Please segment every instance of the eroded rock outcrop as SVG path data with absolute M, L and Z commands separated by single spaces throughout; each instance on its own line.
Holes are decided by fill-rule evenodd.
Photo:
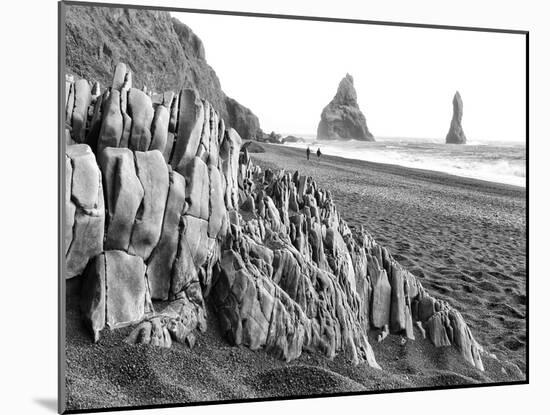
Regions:
M 432 298 L 417 279 L 398 264 L 386 249 L 378 245 L 365 230 L 354 235 L 339 215 L 329 192 L 320 189 L 311 178 L 283 171 L 259 173 L 244 152 L 241 156 L 242 175 L 240 187 L 241 213 L 238 224 L 232 224 L 228 238 L 232 241 L 222 253 L 221 272 L 213 288 L 215 302 L 223 328 L 233 342 L 255 348 L 263 347 L 288 360 L 297 356 L 304 350 L 318 350 L 330 357 L 342 352 L 354 362 L 363 362 L 378 367 L 366 334 L 373 330 L 381 341 L 390 333 L 414 340 L 416 326 L 429 337 L 436 346 L 455 346 L 470 364 L 482 369 L 481 349 L 459 313 L 444 302 Z M 265 325 L 266 312 L 272 309 L 271 320 L 271 325 Z M 282 339 L 279 344 L 269 335 L 275 330 Z
M 463 103 L 459 92 L 457 91 L 453 98 L 453 114 L 449 130 L 446 137 L 446 144 L 465 144 L 467 140 L 465 135 L 461 124 L 462 120 L 463 112 Z
M 455 346 L 469 363 L 482 370 L 481 349 L 461 315 L 447 303 L 430 296 L 415 277 L 405 269 L 364 230 L 354 233 L 340 217 L 330 193 L 320 188 L 312 178 L 283 171 L 272 172 L 253 165 L 237 131 L 227 128 L 216 108 L 192 90 L 159 94 L 133 90 L 130 73 L 125 65 L 118 64 L 111 85 L 100 95 L 95 87 L 79 129 L 87 144 L 74 144 L 71 125 L 67 120 L 66 254 L 68 278 L 82 275 L 81 305 L 84 319 L 97 342 L 103 330 L 136 325 L 126 341 L 169 348 L 174 340 L 193 347 L 198 332 L 206 330 L 206 298 L 210 295 L 224 335 L 233 344 L 266 350 L 285 360 L 295 359 L 305 351 L 318 351 L 330 358 L 342 353 L 354 362 L 379 368 L 368 338 L 382 340 L 391 333 L 412 340 L 425 334 L 437 347 Z M 69 92 L 66 97 L 67 113 L 73 114 L 75 104 Z M 75 81 L 67 78 L 70 93 Z
M 357 95 L 354 87 L 352 75 L 346 74 L 340 83 L 336 94 L 330 103 L 323 109 L 317 131 L 317 139 L 322 140 L 355 139 L 369 141 L 374 141 L 374 137 L 367 128 L 365 117 L 361 111 L 357 102 Z

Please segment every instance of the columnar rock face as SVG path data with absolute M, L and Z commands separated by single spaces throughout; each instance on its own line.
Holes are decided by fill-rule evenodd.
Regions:
M 76 144 L 68 147 L 66 154 L 65 197 L 65 238 L 67 278 L 72 278 L 82 273 L 90 259 L 103 251 L 104 243 L 104 228 L 105 218 L 104 195 L 102 185 L 102 175 L 94 156 L 89 147 L 83 144 Z
M 211 285 L 214 267 L 219 261 L 221 244 L 228 230 L 229 211 L 226 207 L 226 199 L 233 211 L 238 204 L 237 177 L 241 137 L 232 129 L 226 130 L 224 121 L 213 106 L 202 100 L 194 90 L 183 90 L 178 93 L 148 94 L 132 87 L 132 76 L 125 64 L 117 64 L 110 88 L 89 101 L 81 126 L 81 133 L 88 145 L 74 144 L 72 122 L 67 117 L 66 210 L 67 278 L 83 274 L 82 306 L 85 318 L 97 341 L 103 327 L 114 328 L 148 319 L 149 324 L 140 325 L 137 334 L 130 338 L 137 342 L 150 342 L 153 331 L 160 327 L 179 341 L 194 344 L 194 332 L 205 328 L 205 307 L 203 297 Z M 70 93 L 75 85 L 87 81 L 68 78 L 67 108 L 75 105 Z M 172 300 L 170 306 L 160 310 L 153 310 L 152 300 Z M 67 114 L 74 114 L 74 110 L 67 110 Z
M 358 106 L 356 93 L 351 75 L 347 74 L 340 83 L 336 94 L 333 99 L 323 110 L 321 114 L 321 120 L 318 126 L 317 135 L 317 139 L 322 140 L 355 139 L 369 141 L 374 141 L 374 138 L 367 128 L 365 117 Z
M 204 122 L 205 113 L 203 104 L 197 92 L 193 90 L 183 90 L 180 95 L 179 102 L 178 135 L 178 140 L 174 143 L 173 156 L 171 159 L 172 166 L 176 168 L 180 162 L 183 164 L 179 169 L 183 169 L 186 163 L 193 159 L 197 153 L 201 138 Z
M 453 114 L 451 123 L 449 131 L 446 137 L 446 144 L 465 144 L 467 140 L 465 135 L 461 124 L 463 113 L 463 103 L 459 92 L 457 91 L 454 96 L 453 101 Z
M 84 320 L 97 342 L 103 329 L 136 325 L 126 341 L 169 348 L 174 340 L 193 347 L 198 332 L 206 330 L 206 297 L 210 295 L 224 335 L 232 344 L 267 350 L 284 360 L 296 359 L 304 351 L 318 351 L 330 358 L 342 353 L 352 361 L 379 368 L 368 338 L 369 331 L 381 342 L 389 333 L 412 339 L 425 333 L 436 346 L 455 346 L 468 362 L 482 370 L 481 349 L 460 314 L 444 302 L 430 296 L 415 277 L 399 265 L 385 248 L 378 245 L 364 229 L 354 234 L 340 216 L 329 192 L 320 188 L 311 177 L 254 167 L 237 131 L 227 128 L 215 107 L 192 91 L 147 95 L 131 88 L 131 76 L 125 65 L 117 65 L 111 87 L 91 100 L 79 130 L 90 144 L 72 144 L 67 146 L 66 169 L 66 244 L 67 278 L 82 275 L 81 303 Z M 68 108 L 72 103 L 69 93 L 66 98 Z M 93 143 L 92 130 L 98 133 Z M 158 304 L 153 300 L 170 300 Z

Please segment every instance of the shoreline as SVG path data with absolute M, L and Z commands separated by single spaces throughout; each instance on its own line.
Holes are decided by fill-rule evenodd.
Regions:
M 359 166 L 363 165 L 368 168 L 381 170 L 387 172 L 392 172 L 396 174 L 407 175 L 411 174 L 423 179 L 444 183 L 445 179 L 450 180 L 456 185 L 467 187 L 484 187 L 491 189 L 523 193 L 526 193 L 526 187 L 505 183 L 492 181 L 464 176 L 461 176 L 436 170 L 422 169 L 423 168 L 403 166 L 398 164 L 385 163 L 365 160 L 326 154 L 322 154 L 322 159 L 326 159 Z M 297 156 L 302 157 L 305 161 L 305 150 L 301 148 L 283 144 L 276 144 L 257 142 L 262 146 L 266 146 L 266 148 L 283 148 L 292 150 Z M 317 161 L 314 153 L 312 153 L 310 162 Z M 253 156 L 262 153 L 252 153 Z
M 495 181 L 467 176 L 463 176 L 456 174 L 447 172 L 440 170 L 433 170 L 399 164 L 367 160 L 337 155 L 327 154 L 323 154 L 324 157 L 332 157 L 352 161 L 362 162 L 377 165 L 421 171 L 430 174 L 434 173 L 453 177 L 454 178 L 466 179 L 484 182 L 491 184 L 498 185 L 511 186 L 518 189 L 526 189 L 527 185 L 527 181 L 525 176 L 525 186 L 509 183 L 499 181 Z M 271 145 L 276 145 L 290 148 L 305 152 L 305 147 L 301 148 L 298 144 L 312 144 L 305 141 L 305 143 L 287 143 L 281 144 L 261 143 L 263 146 L 264 144 Z M 326 142 L 314 142 L 315 145 L 332 144 L 332 142 L 328 141 Z M 432 143 L 423 143 L 426 144 L 434 144 Z M 312 152 L 312 157 L 315 156 Z M 472 146 L 476 146 L 474 143 Z

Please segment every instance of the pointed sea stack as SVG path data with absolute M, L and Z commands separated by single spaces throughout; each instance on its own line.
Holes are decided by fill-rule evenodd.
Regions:
M 368 141 L 374 141 L 374 137 L 369 131 L 366 124 L 366 120 L 357 103 L 357 96 L 353 82 L 353 77 L 347 73 L 340 83 L 336 94 L 330 103 L 323 109 L 320 122 L 318 126 L 317 135 L 317 140 L 329 140 L 352 139 Z
M 446 144 L 465 144 L 467 140 L 462 127 L 461 123 L 463 112 L 463 103 L 459 92 L 457 91 L 454 96 L 453 101 L 453 115 L 449 131 L 446 137 Z

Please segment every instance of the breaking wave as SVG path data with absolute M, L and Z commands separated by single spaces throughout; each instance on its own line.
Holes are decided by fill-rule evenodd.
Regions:
M 377 138 L 377 142 L 366 142 L 354 140 L 344 141 L 325 141 L 317 142 L 314 136 L 300 135 L 306 141 L 302 143 L 286 143 L 287 146 L 305 148 L 309 145 L 313 146 L 313 151 L 320 147 L 323 154 L 332 155 L 347 158 L 442 172 L 459 176 L 526 187 L 526 149 L 523 143 L 498 142 L 476 142 L 466 145 L 448 145 L 431 139 L 383 138 Z

